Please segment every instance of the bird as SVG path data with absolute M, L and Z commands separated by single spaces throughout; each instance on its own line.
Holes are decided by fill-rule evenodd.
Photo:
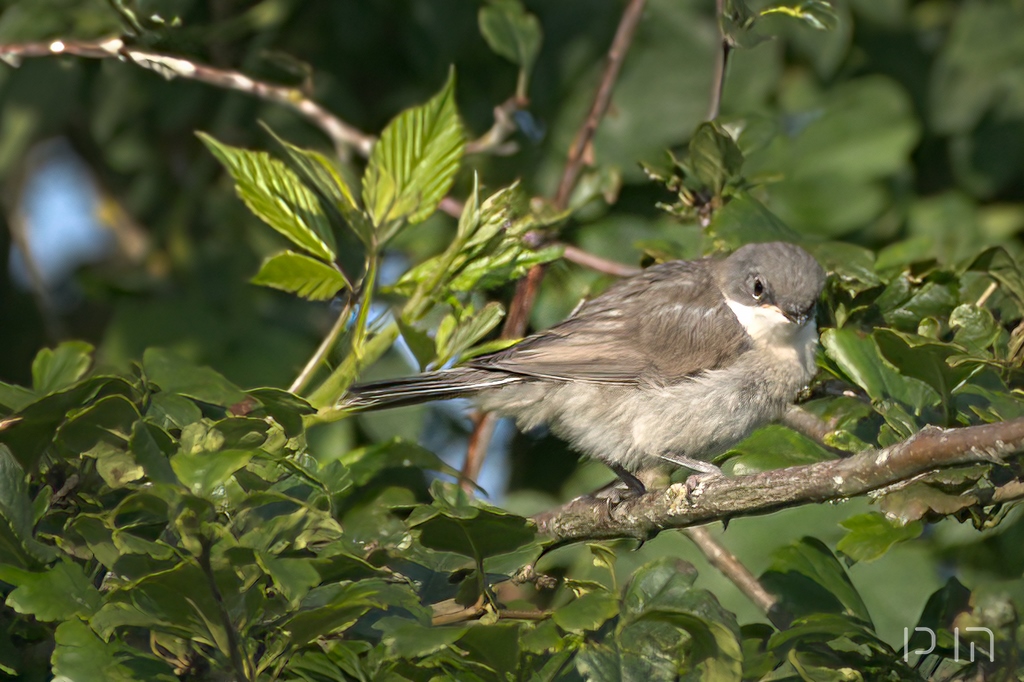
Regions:
M 578 452 L 607 464 L 632 494 L 644 494 L 646 487 L 637 475 L 640 471 L 684 467 L 700 473 L 721 473 L 711 461 L 760 427 L 779 418 L 816 373 L 818 334 L 814 316 L 827 276 L 813 256 L 798 245 L 782 242 L 745 244 L 728 256 L 659 263 L 616 283 L 601 294 L 582 303 L 566 320 L 500 351 L 475 358 L 466 364 L 403 378 L 353 385 L 339 406 L 352 411 L 373 410 L 460 397 L 472 397 L 481 409 L 514 418 L 520 430 L 529 431 L 544 425 Z

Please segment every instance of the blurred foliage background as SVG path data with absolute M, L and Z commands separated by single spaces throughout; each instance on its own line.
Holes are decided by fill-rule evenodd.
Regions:
M 848 434 L 869 445 L 891 443 L 929 422 L 950 425 L 1019 415 L 1013 331 L 1022 310 L 1014 291 L 1024 217 L 1024 7 L 1013 1 L 833 1 L 826 31 L 775 13 L 758 21 L 764 41 L 743 34 L 730 58 L 719 121 L 737 140 L 749 189 L 718 213 L 710 229 L 677 204 L 677 196 L 643 170 L 668 177 L 667 149 L 684 159 L 691 137 L 705 118 L 721 39 L 712 1 L 649 0 L 591 151 L 572 214 L 559 228 L 559 240 L 629 266 L 695 256 L 787 226 L 837 275 L 823 326 L 888 329 L 949 342 L 955 329 L 989 329 L 991 338 L 969 348 L 995 367 L 984 407 L 973 413 L 942 392 L 857 381 L 847 350 L 857 341 L 835 339 L 822 363 L 830 374 L 859 386 L 875 403 L 874 423 L 859 410 L 821 406 L 861 423 Z M 292 143 L 333 155 L 332 145 L 316 127 L 287 107 L 183 78 L 166 79 L 125 61 L 58 56 L 0 67 L 0 178 L 5 228 L 0 234 L 0 380 L 30 386 L 35 352 L 68 337 L 94 343 L 97 372 L 125 372 L 153 346 L 217 370 L 239 387 L 288 387 L 334 323 L 340 302 L 312 302 L 249 283 L 262 261 L 288 242 L 261 224 L 233 194 L 230 179 L 194 131 L 235 146 L 283 153 L 265 127 Z M 450 193 L 464 201 L 478 173 L 484 197 L 517 180 L 530 197 L 552 197 L 597 83 L 624 4 L 617 0 L 524 1 L 544 37 L 525 83 L 515 64 L 491 50 L 478 25 L 482 3 L 465 0 L 2 0 L 0 43 L 95 39 L 129 34 L 134 45 L 300 89 L 357 129 L 377 133 L 398 113 L 439 93 L 454 66 L 455 100 L 470 140 L 493 124 L 495 110 L 521 87 L 529 100 L 515 116 L 517 129 L 499 151 L 466 155 Z M 951 518 L 926 525 L 920 537 L 848 568 L 883 641 L 902 652 L 904 628 L 913 628 L 929 596 L 954 576 L 973 592 L 975 603 L 1024 604 L 1024 521 L 1015 509 L 998 526 L 980 531 Z M 519 434 L 499 426 L 481 483 L 492 501 L 517 514 L 534 513 L 600 486 L 609 474 L 543 434 Z M 396 436 L 421 443 L 458 468 L 471 427 L 465 405 L 441 405 L 362 415 L 309 430 L 309 452 L 323 464 Z M 865 499 L 733 521 L 721 537 L 757 575 L 773 565 L 773 552 L 809 534 L 832 548 L 848 533 L 840 522 L 871 510 Z M 667 532 L 634 552 L 628 543 L 615 544 L 620 585 L 639 566 L 661 556 L 684 557 L 698 568 L 697 586 L 707 588 L 744 624 L 765 618 L 678 533 Z M 605 288 L 613 278 L 558 259 L 549 266 L 529 322 L 538 330 L 565 318 L 581 298 Z M 400 233 L 388 246 L 379 278 L 386 285 L 451 243 L 458 219 L 440 212 Z M 916 342 L 875 335 L 881 364 L 906 380 L 930 381 L 905 353 Z M 584 547 L 557 552 L 557 571 L 580 580 L 607 581 L 607 573 Z M 371 379 L 418 371 L 408 348 L 397 347 L 363 374 Z M 1002 285 L 985 296 L 991 315 L 974 327 L 950 316 L 957 305 L 979 300 L 992 280 Z M 506 282 L 485 297 L 508 304 L 514 285 Z M 28 244 L 38 271 L 33 277 L 18 244 Z M 794 462 L 765 455 L 753 468 Z M 903 407 L 904 421 L 884 404 L 894 397 Z

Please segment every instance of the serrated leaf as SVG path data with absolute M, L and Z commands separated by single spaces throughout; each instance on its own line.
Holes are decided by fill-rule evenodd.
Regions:
M 535 16 L 527 11 L 519 0 L 493 0 L 481 8 L 478 15 L 479 29 L 492 50 L 499 55 L 520 66 L 526 72 L 531 71 L 541 45 L 542 34 L 539 22 Z
M 923 524 L 917 521 L 904 525 L 895 524 L 884 515 L 875 511 L 850 517 L 839 524 L 849 532 L 837 543 L 837 549 L 855 561 L 872 561 L 882 556 L 895 544 L 918 537 L 923 529 Z
M 32 364 L 33 389 L 37 395 L 45 395 L 64 388 L 81 378 L 90 367 L 93 347 L 90 343 L 78 341 L 63 342 L 54 349 L 45 348 L 38 352 Z
M 437 354 L 436 364 L 440 366 L 457 357 L 495 328 L 504 316 L 504 309 L 498 302 L 490 302 L 484 308 L 466 319 L 461 319 L 454 323 L 454 317 L 447 317 L 442 322 L 453 320 L 452 328 L 443 334 L 440 325 L 436 336 Z
M 330 225 L 315 194 L 285 165 L 265 152 L 247 150 L 226 145 L 203 133 L 196 133 L 235 180 L 237 194 L 256 216 L 298 246 L 324 261 L 331 262 L 336 261 Z
M 340 213 L 342 217 L 362 243 L 369 248 L 373 242 L 373 228 L 368 218 L 363 212 L 351 187 L 352 183 L 346 180 L 344 170 L 338 166 L 336 161 L 318 152 L 293 145 L 279 137 L 268 126 L 264 126 L 277 142 L 284 148 L 294 166 L 299 169 L 303 179 Z
M 341 271 L 319 260 L 290 251 L 285 251 L 269 258 L 264 261 L 258 273 L 252 278 L 250 282 L 289 292 L 310 300 L 329 300 L 343 289 L 351 289 L 351 285 Z
M 224 485 L 231 476 L 251 459 L 255 453 L 249 450 L 225 450 L 217 452 L 180 452 L 170 458 L 170 464 L 178 478 L 195 496 L 208 497 L 220 486 Z
M 454 643 L 469 630 L 468 626 L 435 627 L 423 625 L 411 619 L 395 617 L 386 617 L 374 624 L 373 628 L 382 632 L 381 640 L 391 656 L 402 658 L 413 658 L 427 655 L 438 651 Z
M 460 163 L 465 143 L 462 127 L 455 104 L 455 77 L 453 71 L 443 89 L 424 105 L 405 110 L 390 122 L 375 145 L 363 181 L 363 202 L 377 230 L 378 242 L 384 243 L 398 232 L 404 219 L 413 224 L 421 222 L 431 215 L 450 188 Z

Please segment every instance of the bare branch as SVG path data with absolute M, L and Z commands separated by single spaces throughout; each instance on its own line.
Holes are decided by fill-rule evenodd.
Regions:
M 563 210 L 566 206 L 580 176 L 586 152 L 609 106 L 612 92 L 623 62 L 630 46 L 647 0 L 630 0 L 622 16 L 609 50 L 604 71 L 592 105 L 573 143 L 555 198 L 556 207 Z M 503 327 L 502 338 L 517 338 L 523 336 L 545 269 L 543 265 L 535 265 L 518 284 Z M 489 433 L 493 428 L 494 416 L 486 413 L 475 426 L 463 470 L 463 479 L 469 470 L 479 470 L 489 442 Z
M 507 138 L 519 128 L 513 118 L 514 113 L 525 106 L 528 103 L 514 96 L 500 105 L 494 108 L 494 122 L 491 128 L 477 139 L 466 143 L 465 154 L 473 154 L 490 152 L 501 155 L 516 151 L 516 143 L 506 143 Z
M 683 528 L 736 517 L 762 514 L 789 507 L 859 496 L 928 472 L 960 464 L 999 461 L 1024 447 L 1024 417 L 1006 422 L 954 429 L 927 427 L 907 440 L 884 449 L 867 451 L 847 458 L 735 477 L 705 475 L 624 501 L 609 511 L 606 501 L 587 497 L 578 498 L 558 509 L 534 517 L 540 531 L 556 544 L 585 540 L 630 537 L 645 540 L 665 529 Z M 1024 496 L 1024 484 L 977 492 L 983 504 L 993 504 Z
M 566 165 L 555 198 L 555 205 L 561 209 L 565 208 L 582 170 L 586 153 L 609 106 L 614 86 L 631 43 L 647 0 L 630 0 L 628 5 L 622 16 L 608 53 L 606 64 L 598 89 L 588 114 L 571 147 Z
M 569 261 L 598 272 L 618 277 L 629 277 L 643 272 L 640 268 L 623 264 L 600 257 L 568 244 L 560 244 L 563 249 L 563 258 Z
M 716 18 L 721 37 L 720 48 L 717 52 L 708 112 L 706 120 L 711 121 L 715 120 L 719 114 L 722 97 L 724 90 L 728 59 L 732 48 L 729 41 L 722 30 L 722 25 L 725 0 L 716 0 Z
M 778 598 L 768 592 L 742 563 L 704 527 L 694 527 L 683 531 L 708 559 L 709 563 L 727 578 L 764 613 L 779 629 L 785 629 L 790 625 L 792 617 L 780 609 Z
M 340 154 L 345 154 L 349 148 L 364 156 L 368 156 L 376 138 L 355 128 L 337 117 L 297 89 L 256 80 L 237 71 L 209 66 L 185 58 L 175 57 L 128 46 L 118 37 L 95 41 L 61 41 L 0 44 L 0 58 L 15 66 L 24 58 L 69 54 L 81 57 L 99 59 L 119 59 L 156 72 L 168 79 L 178 77 L 194 80 L 223 88 L 241 92 L 294 109 L 319 128 L 329 137 Z

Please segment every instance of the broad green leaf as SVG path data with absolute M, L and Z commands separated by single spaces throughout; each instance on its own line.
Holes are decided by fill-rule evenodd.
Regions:
M 54 634 L 55 646 L 51 659 L 55 679 L 65 682 L 176 682 L 178 678 L 170 666 L 158 657 L 145 654 L 133 647 L 122 644 L 117 638 L 105 642 L 86 624 L 76 619 L 59 624 Z
M 526 74 L 531 71 L 541 45 L 542 34 L 539 22 L 535 16 L 527 11 L 519 0 L 491 0 L 479 10 L 478 19 L 480 30 L 491 49 L 496 53 L 521 67 Z
M 283 427 L 287 436 L 292 437 L 299 435 L 304 429 L 303 417 L 315 413 L 315 409 L 304 399 L 296 395 L 277 388 L 268 387 L 249 390 L 248 394 L 259 401 L 262 406 L 262 411 L 271 417 Z
M 917 521 L 904 525 L 899 525 L 891 521 L 884 515 L 877 512 L 871 512 L 850 517 L 839 524 L 849 531 L 837 544 L 837 549 L 855 561 L 872 561 L 882 556 L 895 544 L 918 537 L 923 529 L 923 524 Z
M 552 615 L 554 622 L 567 632 L 578 633 L 596 630 L 609 619 L 617 615 L 619 611 L 619 605 L 617 597 L 606 590 L 595 590 L 580 596 L 567 604 L 556 609 Z
M 201 497 L 208 497 L 219 487 L 225 484 L 230 477 L 253 457 L 255 452 L 251 450 L 225 450 L 216 452 L 181 452 L 171 457 L 170 464 L 178 479 L 194 494 Z
M 57 554 L 55 549 L 36 540 L 33 535 L 33 513 L 24 471 L 5 444 L 0 444 L 0 563 L 0 567 L 4 564 L 23 569 L 33 568 L 53 560 Z
M 363 202 L 377 230 L 379 243 L 384 243 L 400 229 L 402 220 L 417 224 L 430 216 L 450 188 L 462 156 L 465 142 L 455 103 L 455 79 L 453 71 L 446 84 L 438 94 L 424 105 L 407 110 L 390 122 L 375 145 L 363 181 Z
M 134 423 L 140 418 L 137 408 L 128 398 L 120 395 L 112 395 L 98 400 L 83 409 L 71 412 L 68 418 L 57 432 L 57 438 L 62 448 L 76 455 L 89 451 L 99 443 L 107 443 L 115 447 L 122 447 L 126 444 Z
M 904 376 L 882 356 L 876 343 L 872 337 L 865 337 L 852 330 L 840 329 L 828 329 L 822 334 L 821 341 L 827 355 L 854 384 L 864 389 L 873 401 L 896 400 L 912 408 L 919 414 L 925 407 L 937 404 L 941 398 L 935 390 L 920 380 Z
M 435 454 L 420 445 L 397 439 L 362 448 L 353 449 L 341 456 L 338 461 L 347 466 L 351 477 L 355 485 L 362 487 L 381 472 L 388 469 L 414 467 L 446 474 L 455 478 L 459 478 L 459 472 L 443 461 Z
M 139 420 L 134 423 L 129 443 L 129 448 L 137 462 L 141 465 L 150 481 L 174 485 L 179 482 L 170 464 L 169 457 L 175 453 L 176 446 L 170 435 L 158 426 L 146 420 Z
M 749 474 L 767 470 L 820 462 L 834 458 L 834 456 L 815 442 L 805 436 L 780 425 L 770 425 L 756 431 L 749 437 L 732 448 L 724 457 L 727 457 L 723 467 L 729 474 L 735 476 Z
M 100 607 L 102 600 L 99 592 L 92 584 L 79 564 L 65 560 L 48 567 L 44 572 L 34 572 L 17 569 L 8 565 L 0 565 L 0 580 L 17 586 L 7 597 L 6 604 L 19 613 L 32 615 L 38 620 L 47 622 L 69 620 L 76 616 L 89 617 Z
M 255 215 L 295 244 L 323 261 L 332 262 L 336 259 L 330 225 L 317 198 L 287 166 L 263 152 L 256 152 L 226 145 L 203 133 L 198 133 L 199 137 L 230 173 L 235 182 L 238 195 Z
M 382 632 L 382 640 L 390 655 L 401 658 L 415 658 L 436 652 L 454 643 L 469 631 L 469 626 L 430 626 L 421 624 L 411 619 L 391 616 L 380 619 L 373 627 Z
M 869 625 L 871 621 L 867 608 L 843 567 L 828 548 L 816 538 L 807 537 L 776 551 L 769 571 L 761 579 L 768 589 L 782 597 L 784 604 L 796 615 L 833 610 L 821 596 L 830 595 L 841 608 L 841 612 L 858 618 Z M 803 578 L 803 581 L 779 581 L 778 575 Z M 820 590 L 824 594 L 815 594 L 815 589 Z M 773 585 L 784 589 L 776 591 Z
M 715 213 L 708 230 L 714 238 L 731 248 L 736 248 L 745 244 L 755 242 L 781 241 L 798 242 L 800 237 L 780 219 L 772 213 L 762 204 L 744 192 L 735 197 L 720 210 Z
M 726 185 L 738 178 L 743 162 L 743 156 L 732 137 L 721 126 L 714 122 L 705 122 L 700 125 L 691 139 L 689 146 L 689 164 L 698 180 L 716 196 L 721 196 Z
M 270 257 L 264 261 L 258 273 L 252 278 L 251 282 L 289 292 L 310 300 L 329 300 L 343 289 L 351 289 L 351 285 L 340 270 L 320 260 L 290 251 L 286 251 Z
M 150 348 L 145 351 L 143 358 L 143 368 L 147 379 L 164 391 L 177 394 L 202 402 L 227 407 L 240 403 L 246 398 L 245 394 L 221 375 L 210 368 L 197 366 L 171 351 L 158 348 Z
M 428 519 L 410 518 L 409 524 L 420 531 L 420 544 L 434 550 L 455 553 L 481 561 L 487 557 L 511 552 L 533 541 L 536 531 L 527 519 L 495 510 L 473 507 L 464 509 L 445 508 Z
M 27 388 L 0 381 L 0 408 L 5 408 L 12 412 L 17 412 L 33 402 L 36 398 L 35 392 Z
M 65 388 L 82 377 L 90 366 L 92 359 L 93 345 L 79 341 L 71 341 L 60 344 L 56 349 L 45 348 L 39 351 L 32 363 L 33 390 L 40 396 Z
M 1014 258 L 1002 247 L 992 247 L 984 251 L 976 257 L 967 265 L 966 270 L 972 270 L 986 272 L 994 278 L 1013 295 L 1019 305 L 1024 305 L 1024 275 Z

